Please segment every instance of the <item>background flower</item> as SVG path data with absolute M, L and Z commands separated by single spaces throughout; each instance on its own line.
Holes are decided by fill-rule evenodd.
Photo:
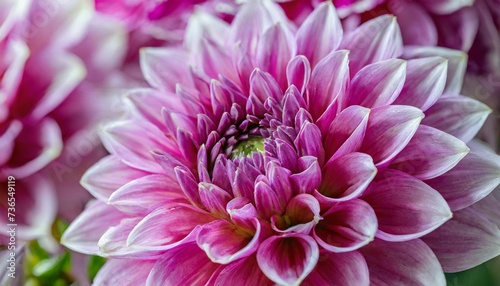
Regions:
M 499 228 L 483 215 L 493 208 L 474 204 L 489 194 L 499 183 L 499 158 L 490 151 L 470 143 L 490 111 L 483 103 L 459 95 L 467 58 L 462 52 L 436 48 L 404 48 L 396 19 L 390 16 L 375 18 L 343 36 L 343 30 L 332 3 L 320 4 L 298 27 L 288 20 L 281 8 L 266 0 L 243 5 L 231 25 L 199 10 L 189 19 L 183 47 L 143 49 L 140 67 L 152 88 L 131 90 L 128 95 L 130 115 L 105 127 L 101 137 L 110 154 L 92 167 L 83 177 L 82 184 L 97 198 L 71 225 L 61 240 L 67 247 L 86 254 L 99 254 L 110 258 L 96 278 L 95 284 L 205 284 L 234 284 L 244 279 L 252 284 L 314 284 L 337 281 L 340 285 L 398 281 L 419 284 L 445 284 L 444 272 L 455 272 L 470 268 L 498 255 Z

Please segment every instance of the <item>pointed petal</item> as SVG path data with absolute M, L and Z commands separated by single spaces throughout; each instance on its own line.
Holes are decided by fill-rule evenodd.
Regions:
M 292 284 L 296 285 L 300 284 L 314 268 L 318 262 L 319 254 L 319 250 L 315 241 L 309 236 L 301 234 L 289 234 L 285 236 L 273 236 L 264 241 L 259 248 L 257 255 L 257 260 L 260 268 L 269 279 L 278 284 Z
M 371 111 L 365 136 L 361 148 L 362 152 L 371 155 L 376 165 L 382 164 L 392 159 L 406 146 L 413 136 L 424 116 L 420 109 L 408 106 L 401 106 L 391 105 L 373 109 Z
M 158 89 L 166 91 L 175 92 L 177 83 L 187 84 L 189 79 L 189 71 L 186 64 L 188 61 L 188 57 L 186 53 L 179 49 L 167 48 L 143 48 L 140 52 L 140 61 L 142 73 L 149 84 Z
M 318 162 L 320 166 L 324 164 L 325 154 L 324 149 L 321 143 L 322 137 L 321 131 L 315 124 L 311 123 L 305 123 L 301 128 L 298 135 L 294 142 L 300 156 L 311 156 L 317 158 Z
M 450 219 L 452 215 L 451 211 L 447 203 L 439 193 L 421 181 L 404 173 L 394 170 L 386 170 L 376 182 L 372 183 L 367 191 L 363 194 L 362 199 L 369 203 L 376 213 L 379 225 L 377 235 L 378 238 L 388 241 L 404 241 L 418 238 L 434 230 Z
M 286 71 L 288 83 L 289 86 L 293 85 L 298 88 L 302 95 L 304 95 L 310 79 L 311 73 L 311 68 L 310 64 L 308 60 L 305 56 L 299 55 L 290 60 L 287 66 L 287 70 Z
M 441 193 L 444 198 L 446 199 L 452 210 L 456 211 L 467 207 L 484 198 L 500 184 L 500 157 L 492 152 L 485 154 L 472 149 L 470 153 L 466 156 L 452 169 L 439 177 L 425 182 Z
M 321 220 L 313 230 L 313 235 L 319 245 L 329 251 L 338 253 L 343 252 L 348 252 L 359 248 L 371 242 L 374 238 L 377 227 L 377 219 L 374 210 L 364 201 L 356 199 L 351 200 L 335 205 L 328 210 L 323 216 L 323 220 Z
M 190 243 L 186 243 L 168 251 L 163 257 L 157 260 L 146 281 L 146 286 L 153 286 L 182 285 L 205 285 L 215 271 L 219 266 L 218 264 L 212 263 L 203 250 L 198 247 L 194 241 Z
M 233 198 L 228 192 L 222 189 L 216 185 L 207 183 L 201 183 L 197 186 L 199 186 L 200 199 L 202 204 L 204 205 L 207 210 L 216 216 L 223 217 L 229 216 L 226 211 L 226 206 L 229 201 Z
M 271 219 L 271 225 L 274 230 L 281 233 L 287 233 L 291 232 L 298 233 L 309 234 L 311 230 L 321 218 L 320 215 L 320 206 L 318 201 L 312 195 L 306 194 L 299 194 L 291 199 L 288 204 L 284 216 L 273 216 Z
M 446 272 L 459 272 L 476 266 L 490 259 L 500 255 L 500 230 L 497 225 L 488 220 L 485 214 L 478 210 L 473 208 L 465 208 L 465 209 L 454 212 L 454 217 L 449 221 L 435 231 L 424 237 L 423 239 L 432 249 Z
M 169 249 L 183 243 L 187 239 L 194 235 L 195 229 L 198 225 L 202 225 L 216 219 L 206 212 L 192 206 L 184 204 L 172 204 L 174 205 L 159 208 L 153 211 L 148 215 L 133 229 L 128 238 L 127 245 L 139 247 L 143 249 L 160 250 L 164 250 Z
M 403 105 L 409 105 L 417 107 L 424 111 L 433 105 L 443 93 L 446 81 L 446 74 L 448 63 L 446 59 L 439 57 L 429 57 L 431 58 L 426 58 L 410 60 L 408 62 L 405 83 L 399 97 L 395 100 L 394 104 Z
M 365 247 L 360 250 L 365 258 L 368 265 L 370 277 L 370 283 L 374 285 L 392 285 L 396 284 L 407 285 L 435 285 L 446 286 L 446 281 L 443 271 L 436 257 L 430 248 L 425 243 L 418 239 L 404 242 L 395 243 L 382 241 L 377 239 Z
M 342 26 L 332 3 L 327 1 L 322 3 L 307 17 L 298 30 L 296 35 L 298 48 L 297 54 L 305 55 L 309 60 L 313 68 L 314 66 L 331 52 L 337 49 L 342 38 L 343 32 Z
M 299 159 L 299 167 L 301 171 L 294 174 L 290 175 L 290 181 L 292 185 L 294 192 L 300 194 L 306 193 L 310 194 L 320 186 L 322 180 L 321 169 L 317 160 L 317 158 L 311 157 L 303 157 Z M 311 160 L 305 160 L 304 158 L 307 158 Z
M 403 44 L 398 24 L 394 16 L 384 15 L 371 20 L 363 24 L 353 31 L 344 36 L 340 48 L 346 49 L 350 51 L 350 68 L 351 76 L 354 76 L 360 69 L 369 64 L 388 59 L 395 58 L 401 55 L 403 51 Z
M 308 276 L 301 285 L 308 286 L 324 285 L 347 286 L 368 286 L 370 281 L 368 267 L 364 258 L 359 252 L 355 251 L 344 253 L 332 253 L 324 250 L 320 252 L 319 262 L 314 270 Z
M 397 9 L 391 9 L 391 11 L 397 18 L 398 23 L 400 27 L 403 41 L 407 45 L 434 46 L 438 45 L 438 34 L 436 26 L 430 13 L 423 8 L 418 2 L 402 1 L 397 2 Z M 418 26 L 414 24 L 418 22 Z
M 145 216 L 152 207 L 160 203 L 178 202 L 183 203 L 187 203 L 187 201 L 177 182 L 164 175 L 158 174 L 152 174 L 129 182 L 120 188 L 110 196 L 108 203 L 124 213 L 133 216 Z
M 469 151 L 469 149 L 464 142 L 446 133 L 434 128 L 423 125 L 420 125 L 416 133 L 408 144 L 394 159 L 391 163 L 390 167 L 404 172 L 422 180 L 432 179 L 445 173 L 451 169 L 463 159 Z
M 475 136 L 484 123 L 491 110 L 488 106 L 478 101 L 468 97 L 462 96 L 443 96 L 431 107 L 425 112 L 426 117 L 423 119 L 422 123 L 441 130 L 454 136 L 467 143 Z
M 92 255 L 98 254 L 98 241 L 108 228 L 118 224 L 125 216 L 115 208 L 99 201 L 95 201 L 88 204 L 87 207 L 82 214 L 75 219 L 64 233 L 61 239 L 61 243 L 68 248 L 81 253 Z
M 391 104 L 398 96 L 402 89 L 405 82 L 406 72 L 406 61 L 398 59 L 389 59 L 389 60 L 373 63 L 362 68 L 353 78 L 349 92 L 349 94 L 343 101 L 345 106 L 356 105 L 372 108 Z

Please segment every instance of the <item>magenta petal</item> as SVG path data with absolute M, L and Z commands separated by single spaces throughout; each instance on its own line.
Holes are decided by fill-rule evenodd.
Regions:
M 417 129 L 424 115 L 419 109 L 408 106 L 402 106 L 390 105 L 371 110 L 365 136 L 361 147 L 361 151 L 372 156 L 376 165 L 383 164 L 396 156 L 406 146 L 413 136 Z
M 406 72 L 406 61 L 398 59 L 389 59 L 389 60 L 373 63 L 362 68 L 353 78 L 349 93 L 343 101 L 344 106 L 357 105 L 372 108 L 391 104 L 397 97 L 401 91 L 405 82 Z
M 470 153 L 466 156 L 451 170 L 437 178 L 425 182 L 441 193 L 444 198 L 446 199 L 452 210 L 456 211 L 467 207 L 484 198 L 500 184 L 500 157 L 492 152 L 488 153 L 482 153 L 472 149 Z
M 4 129 L 0 135 L 0 148 L 2 149 L 2 153 L 0 155 L 0 166 L 4 166 L 4 164 L 8 162 L 11 157 L 14 150 L 15 144 L 15 140 L 22 130 L 23 126 L 21 122 L 17 120 L 12 120 L 10 123 L 6 123 Z
M 451 1 L 453 0 L 420 0 L 419 2 L 428 10 L 435 14 L 441 15 L 446 14 L 450 14 L 464 7 L 472 6 L 474 2 L 473 0 Z
M 174 205 L 158 208 L 142 219 L 132 231 L 129 236 L 127 242 L 127 246 L 133 246 L 144 249 L 159 250 L 163 250 L 170 249 L 182 243 L 191 236 L 192 233 L 198 225 L 202 225 L 216 219 L 206 212 L 192 206 L 184 204 L 174 204 Z
M 143 285 L 155 263 L 155 260 L 143 260 L 139 261 L 135 260 L 109 259 L 102 267 L 93 281 L 93 285 Z M 134 275 L 130 275 L 130 273 L 134 273 Z
M 215 263 L 224 264 L 228 264 L 241 258 L 246 257 L 254 253 L 258 248 L 262 238 L 262 234 L 260 222 L 254 217 L 253 222 L 255 229 L 255 233 L 248 233 L 226 220 L 216 220 L 201 227 L 196 239 L 199 247 L 204 250 L 209 258 Z
M 233 198 L 228 192 L 213 184 L 205 183 L 200 183 L 199 186 L 200 199 L 202 203 L 208 211 L 217 216 L 222 217 L 228 216 L 226 210 L 226 206 L 228 202 Z
M 164 175 L 158 174 L 153 174 L 133 180 L 121 187 L 112 194 L 108 200 L 108 204 L 113 205 L 122 212 L 132 216 L 143 216 L 147 215 L 150 208 L 160 203 L 178 202 L 187 203 L 187 201 L 177 182 Z
M 99 201 L 95 201 L 90 203 L 81 215 L 75 219 L 64 233 L 61 239 L 61 243 L 68 248 L 85 254 L 94 255 L 98 254 L 98 247 L 97 243 L 101 237 L 109 227 L 116 225 L 126 216 L 124 215 L 113 207 Z
M 317 125 L 308 122 L 302 125 L 300 130 L 294 142 L 295 146 L 299 152 L 300 156 L 311 156 L 317 158 L 318 162 L 320 166 L 324 164 L 325 154 L 324 148 L 321 143 L 322 135 Z
M 403 45 L 400 31 L 395 16 L 384 15 L 371 20 L 363 24 L 358 28 L 344 36 L 340 48 L 346 49 L 350 51 L 350 61 L 349 65 L 351 74 L 353 76 L 366 65 L 388 59 L 395 58 L 401 55 L 403 51 Z
M 374 239 L 377 228 L 377 219 L 374 210 L 364 201 L 357 199 L 353 199 L 333 206 L 323 215 L 323 219 L 318 223 L 313 232 L 314 237 L 319 244 L 328 251 L 337 253 L 344 252 L 348 252 L 359 248 L 369 243 Z
M 444 274 L 440 264 L 436 256 L 428 246 L 420 240 L 414 240 L 396 243 L 383 241 L 378 239 L 361 249 L 361 251 L 368 265 L 371 285 L 437 285 L 445 286 L 446 282 Z
M 368 286 L 370 281 L 368 267 L 364 258 L 359 252 L 355 251 L 344 253 L 332 253 L 324 250 L 320 252 L 319 261 L 315 268 L 308 276 L 301 285 L 308 286 L 326 285 L 343 286 Z
M 189 78 L 189 72 L 185 63 L 188 62 L 188 55 L 179 49 L 159 48 L 143 48 L 140 53 L 141 61 L 140 59 L 142 73 L 150 85 L 161 90 L 175 92 L 177 83 L 186 83 Z
M 219 265 L 211 262 L 204 251 L 199 248 L 194 241 L 190 243 L 187 243 L 170 250 L 157 260 L 146 281 L 146 286 L 157 286 L 159 282 L 163 285 L 204 285 L 210 278 L 219 266 Z
M 418 2 L 402 1 L 397 2 L 397 9 L 390 9 L 396 17 L 401 30 L 403 41 L 406 45 L 437 46 L 438 41 L 438 34 L 436 26 L 430 13 L 423 8 Z M 414 24 L 418 22 L 418 26 Z
M 351 153 L 330 161 L 323 167 L 323 179 L 322 184 L 316 196 L 319 196 L 320 202 L 331 205 L 336 202 L 345 201 L 361 195 L 375 177 L 377 173 L 377 169 L 374 164 L 372 159 L 368 154 L 356 153 Z
M 448 61 L 446 59 L 439 57 L 429 57 L 431 58 L 426 58 L 410 60 L 408 62 L 406 76 L 406 80 L 402 90 L 399 96 L 394 103 L 400 105 L 409 105 L 417 107 L 424 111 L 433 105 L 443 93 L 446 81 L 446 73 L 448 65 Z
M 299 162 L 299 168 L 300 172 L 290 175 L 290 181 L 293 187 L 295 192 L 300 194 L 304 193 L 308 193 L 310 194 L 320 186 L 322 179 L 321 172 L 321 168 L 318 163 L 317 158 L 313 157 L 303 157 L 298 160 Z M 311 160 L 303 159 L 307 158 Z
M 271 281 L 264 275 L 260 269 L 256 259 L 256 255 L 253 255 L 246 258 L 241 259 L 232 263 L 225 267 L 223 269 L 216 278 L 215 285 L 241 285 L 250 286 L 254 285 L 265 286 L 269 286 L 273 285 Z
M 344 50 L 336 51 L 329 54 L 318 63 L 313 69 L 310 82 L 308 88 L 309 94 L 308 98 L 309 111 L 314 119 L 318 119 L 339 96 L 343 95 L 349 82 L 349 68 L 348 51 Z
M 379 226 L 377 234 L 378 238 L 388 241 L 404 241 L 418 238 L 434 230 L 450 219 L 452 215 L 451 211 L 447 203 L 439 193 L 421 181 L 404 173 L 394 170 L 388 170 L 380 175 L 380 179 L 370 185 L 367 191 L 363 194 L 362 199 L 368 202 L 375 212 L 377 216 Z
M 301 234 L 290 234 L 283 236 L 273 236 L 264 241 L 259 248 L 257 255 L 257 259 L 259 266 L 262 271 L 269 279 L 278 284 L 291 284 L 296 285 L 300 284 L 315 267 L 318 261 L 319 255 L 319 249 L 314 239 L 309 236 Z
M 275 190 L 271 188 L 269 184 L 264 181 L 258 181 L 255 185 L 254 198 L 255 196 L 255 204 L 256 208 L 259 212 L 264 218 L 269 218 L 275 214 L 279 215 L 283 213 L 285 209 L 287 203 L 290 197 L 280 196 L 279 190 Z
M 476 266 L 490 259 L 500 255 L 500 230 L 497 225 L 488 220 L 485 214 L 478 209 L 470 208 L 466 208 L 462 210 L 454 212 L 454 217 L 438 229 L 423 238 L 423 239 L 431 248 L 438 258 L 445 272 L 456 272 L 465 270 Z
M 305 20 L 297 32 L 296 37 L 297 37 L 298 53 L 306 56 L 309 60 L 313 68 L 317 63 L 333 50 L 336 50 L 339 45 L 342 38 L 343 32 L 341 24 L 334 7 L 331 2 L 326 1 L 318 6 Z
M 391 163 L 390 167 L 404 172 L 422 180 L 432 179 L 441 175 L 448 171 L 467 155 L 469 149 L 464 142 L 446 133 L 434 128 L 423 125 L 420 125 L 416 133 L 408 144 L 394 159 Z
M 310 79 L 311 73 L 311 67 L 309 62 L 307 58 L 301 55 L 299 55 L 290 60 L 287 66 L 286 74 L 287 74 L 288 85 L 294 85 L 298 88 L 302 95 L 304 95 Z
M 406 59 L 412 59 L 432 57 L 439 56 L 448 59 L 448 66 L 446 83 L 444 93 L 459 94 L 462 88 L 463 80 L 467 65 L 467 54 L 461 51 L 438 47 L 407 46 L 405 46 L 403 55 L 402 57 Z
M 423 119 L 422 123 L 436 128 L 452 135 L 467 143 L 475 136 L 484 123 L 491 110 L 488 106 L 478 101 L 468 97 L 462 96 L 443 96 L 431 107 L 425 112 L 426 117 Z
M 203 208 L 203 203 L 201 202 L 198 183 L 197 184 L 196 179 L 192 173 L 183 166 L 179 166 L 174 168 L 174 169 L 178 184 L 179 184 L 185 196 L 193 205 Z
M 326 158 L 332 160 L 349 153 L 358 151 L 361 146 L 365 133 L 368 121 L 370 110 L 366 108 L 358 106 L 350 106 L 341 112 L 332 122 L 326 134 L 324 145 L 326 156 Z
M 146 175 L 146 172 L 130 167 L 122 162 L 117 156 L 111 155 L 102 159 L 87 170 L 80 181 L 81 185 L 95 197 L 100 200 L 107 201 L 111 194 L 119 188 L 129 182 Z
M 321 218 L 320 213 L 320 206 L 318 201 L 312 195 L 306 194 L 299 194 L 291 199 L 288 204 L 284 216 L 273 216 L 271 219 L 271 226 L 275 231 L 283 233 L 291 232 L 308 234 Z

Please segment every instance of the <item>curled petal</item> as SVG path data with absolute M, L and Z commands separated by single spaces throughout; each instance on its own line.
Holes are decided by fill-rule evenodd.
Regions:
M 300 284 L 315 267 L 318 261 L 319 255 L 319 251 L 318 246 L 314 240 L 309 236 L 301 234 L 290 234 L 283 236 L 273 236 L 264 241 L 259 248 L 257 255 L 257 261 L 261 270 L 269 279 L 278 284 L 291 284 L 296 285 Z
M 363 194 L 362 199 L 369 203 L 374 210 L 377 216 L 379 226 L 377 234 L 378 238 L 389 241 L 404 241 L 418 238 L 434 230 L 450 219 L 452 215 L 451 211 L 447 203 L 439 193 L 421 181 L 404 173 L 394 170 L 388 170 L 381 174 L 377 181 L 371 184 L 368 190 Z
M 309 62 L 307 58 L 301 55 L 299 55 L 290 60 L 287 66 L 287 70 L 286 71 L 288 83 L 289 86 L 293 85 L 298 88 L 302 95 L 304 95 L 310 79 L 311 73 L 311 67 Z
M 321 218 L 320 215 L 320 206 L 317 200 L 312 196 L 308 194 L 299 194 L 290 200 L 288 204 L 284 216 L 273 216 L 271 219 L 273 229 L 278 232 L 292 232 L 308 234 L 311 230 Z
M 246 258 L 243 258 L 230 264 L 223 269 L 216 278 L 215 285 L 243 285 L 247 286 L 256 285 L 269 286 L 273 285 L 271 281 L 264 275 L 260 269 L 256 259 L 256 255 L 253 255 Z
M 311 193 L 320 186 L 322 180 L 321 169 L 317 160 L 317 158 L 311 157 L 307 160 L 303 157 L 298 160 L 301 172 L 290 175 L 290 181 L 293 187 L 295 192 L 300 194 L 305 193 Z
M 374 238 L 377 227 L 377 219 L 374 210 L 365 201 L 354 199 L 333 206 L 323 215 L 323 219 L 315 227 L 313 233 L 314 237 L 319 244 L 328 251 L 337 253 L 353 251 L 371 242 Z
M 367 246 L 361 249 L 361 251 L 368 265 L 370 278 L 370 283 L 374 285 L 392 285 L 396 284 L 409 285 L 438 285 L 442 286 L 446 285 L 444 273 L 438 260 L 433 252 L 425 243 L 418 239 L 399 243 L 388 242 L 377 239 Z

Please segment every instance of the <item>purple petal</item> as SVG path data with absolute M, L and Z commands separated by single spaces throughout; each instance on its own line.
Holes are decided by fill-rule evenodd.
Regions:
M 216 216 L 223 217 L 228 216 L 226 210 L 226 206 L 228 202 L 233 198 L 228 192 L 213 184 L 205 183 L 200 183 L 199 186 L 200 199 L 202 203 L 208 211 Z
M 368 21 L 353 31 L 345 35 L 339 48 L 350 50 L 349 64 L 351 76 L 354 76 L 360 69 L 369 64 L 388 59 L 395 58 L 401 55 L 403 51 L 403 44 L 398 24 L 394 16 L 384 15 Z
M 135 260 L 110 259 L 102 267 L 93 281 L 93 285 L 143 285 L 155 263 L 155 260 L 143 260 L 139 261 Z M 134 275 L 130 275 L 130 273 L 134 273 Z
M 307 58 L 301 55 L 299 55 L 290 60 L 287 66 L 287 70 L 286 71 L 288 83 L 289 86 L 293 85 L 297 87 L 300 91 L 302 95 L 304 95 L 310 79 L 311 73 L 311 67 L 309 62 Z
M 464 142 L 446 133 L 434 128 L 423 125 L 420 125 L 416 133 L 408 144 L 394 159 L 390 165 L 391 168 L 400 170 L 417 178 L 423 180 L 431 179 L 439 176 L 450 170 L 464 158 L 470 150 Z
M 301 285 L 308 286 L 326 285 L 345 286 L 369 286 L 369 274 L 368 267 L 364 258 L 359 252 L 355 251 L 344 253 L 332 253 L 324 250 L 320 252 L 319 261 L 315 268 L 308 276 Z
M 108 203 L 124 213 L 133 216 L 143 216 L 147 215 L 150 208 L 160 203 L 178 202 L 183 203 L 187 203 L 184 194 L 177 183 L 177 182 L 164 175 L 158 174 L 153 174 L 131 181 L 118 189 L 109 198 Z
M 301 157 L 302 156 L 311 156 L 317 158 L 320 165 L 323 165 L 325 157 L 324 149 L 321 143 L 322 137 L 321 131 L 319 129 L 315 124 L 311 123 L 305 123 L 302 127 L 294 142 L 295 145 Z
M 337 49 L 342 38 L 343 32 L 341 24 L 334 7 L 332 3 L 326 1 L 318 6 L 305 20 L 296 33 L 298 49 L 296 53 L 304 55 L 309 59 L 312 67 L 313 67 L 331 52 Z
M 401 91 L 405 82 L 406 72 L 406 61 L 398 59 L 389 59 L 389 60 L 373 63 L 362 68 L 354 77 L 352 81 L 349 93 L 343 101 L 345 106 L 356 105 L 372 108 L 391 104 L 397 97 Z
M 188 170 L 185 167 L 179 166 L 174 169 L 176 176 L 178 182 L 185 196 L 193 205 L 203 208 L 203 203 L 201 202 L 198 184 L 193 174 Z
M 459 272 L 476 266 L 490 259 L 500 255 L 500 230 L 497 225 L 488 220 L 485 214 L 478 210 L 473 208 L 466 208 L 462 210 L 454 212 L 453 218 L 435 231 L 424 237 L 423 239 L 432 249 L 438 258 L 445 272 Z
M 438 40 L 438 34 L 436 26 L 430 13 L 417 3 L 408 1 L 393 2 L 397 4 L 397 8 L 391 10 L 396 17 L 401 30 L 402 38 L 405 45 L 435 46 L 437 46 Z M 418 26 L 414 24 L 418 22 Z
M 322 204 L 332 205 L 334 203 L 351 199 L 360 196 L 372 181 L 377 173 L 377 169 L 374 164 L 372 159 L 368 154 L 356 153 L 351 153 L 330 161 L 323 167 L 323 181 L 318 193 L 316 195 Z
M 314 119 L 318 119 L 339 96 L 343 95 L 348 85 L 349 79 L 348 51 L 344 50 L 336 51 L 329 54 L 318 63 L 313 69 L 310 82 L 308 86 L 309 95 L 307 99 L 307 103 L 309 107 L 309 111 Z
M 264 275 L 260 269 L 256 259 L 256 255 L 253 255 L 246 258 L 241 259 L 230 264 L 223 269 L 218 276 L 215 281 L 215 285 L 243 285 L 247 286 L 256 285 L 269 286 L 273 285 L 271 281 Z
M 183 243 L 187 239 L 194 235 L 195 229 L 198 225 L 203 225 L 215 219 L 208 213 L 190 205 L 182 204 L 174 204 L 172 205 L 158 208 L 142 219 L 132 231 L 129 236 L 127 241 L 127 245 L 144 249 L 159 250 L 164 250 L 169 249 Z
M 204 285 L 210 278 L 219 266 L 219 265 L 211 262 L 204 251 L 199 248 L 195 242 L 183 244 L 175 248 L 170 250 L 157 260 L 148 277 L 146 282 L 146 286 L 157 286 L 159 282 L 163 285 Z
M 319 250 L 315 241 L 309 236 L 301 234 L 289 234 L 284 236 L 273 236 L 264 241 L 259 248 L 257 255 L 257 261 L 261 270 L 269 279 L 278 284 L 300 284 L 315 267 L 318 261 L 319 255 Z
M 377 219 L 374 210 L 364 201 L 357 199 L 353 199 L 333 206 L 323 216 L 323 220 L 321 220 L 313 230 L 314 237 L 320 246 L 331 252 L 348 252 L 359 248 L 369 243 L 374 239 L 377 228 Z
M 113 207 L 99 201 L 94 201 L 89 204 L 82 214 L 75 219 L 64 233 L 61 239 L 61 243 L 68 248 L 85 254 L 94 255 L 98 254 L 98 241 L 108 228 L 118 224 L 126 216 Z
M 418 238 L 434 230 L 450 219 L 452 215 L 451 211 L 447 203 L 439 193 L 421 181 L 404 173 L 394 170 L 386 170 L 377 181 L 371 184 L 367 191 L 363 194 L 362 199 L 369 203 L 374 210 L 377 216 L 379 226 L 377 234 L 378 238 L 388 241 L 404 241 Z
M 388 242 L 377 239 L 367 246 L 361 249 L 361 251 L 368 265 L 371 285 L 436 285 L 446 286 L 446 281 L 443 271 L 435 255 L 432 251 L 425 243 L 418 239 L 399 243 Z
M 185 84 L 188 83 L 189 77 L 189 71 L 186 67 L 185 63 L 188 62 L 188 58 L 187 54 L 179 49 L 165 48 L 146 48 L 142 49 L 141 48 L 140 59 L 142 73 L 149 84 L 154 87 L 166 91 L 175 92 L 177 83 Z
M 436 14 L 440 15 L 445 14 L 450 14 L 464 7 L 472 6 L 474 2 L 473 0 L 454 1 L 446 0 L 421 0 L 420 3 L 427 9 L 433 13 Z
M 500 184 L 500 157 L 492 152 L 485 154 L 472 149 L 470 153 L 464 158 L 451 170 L 437 178 L 425 182 L 441 193 L 444 198 L 446 199 L 452 210 L 456 211 L 467 207 L 484 198 L 494 189 Z
M 294 189 L 295 193 L 301 194 L 306 193 L 310 194 L 320 186 L 322 180 L 321 169 L 316 157 L 306 157 L 308 156 L 298 159 L 299 167 L 300 172 L 290 175 L 290 181 Z M 311 160 L 306 160 L 305 158 L 309 159 Z
M 290 200 L 288 204 L 284 216 L 273 216 L 271 219 L 272 226 L 275 231 L 283 233 L 291 232 L 308 234 L 311 230 L 321 218 L 320 215 L 320 206 L 316 198 L 308 194 L 299 194 Z
M 462 96 L 443 96 L 431 107 L 425 112 L 426 117 L 423 119 L 422 123 L 441 130 L 454 136 L 467 143 L 475 136 L 484 123 L 491 110 L 488 106 L 478 101 L 468 97 Z
M 399 97 L 395 100 L 394 104 L 403 105 L 409 105 L 417 107 L 424 111 L 433 105 L 443 93 L 446 81 L 446 73 L 448 62 L 446 59 L 439 57 L 429 57 L 431 58 L 426 58 L 410 60 L 408 62 L 405 83 Z
M 424 116 L 420 109 L 408 106 L 401 106 L 391 105 L 373 109 L 371 111 L 365 136 L 361 147 L 361 151 L 372 156 L 376 165 L 382 164 L 392 159 L 406 146 L 413 136 Z

